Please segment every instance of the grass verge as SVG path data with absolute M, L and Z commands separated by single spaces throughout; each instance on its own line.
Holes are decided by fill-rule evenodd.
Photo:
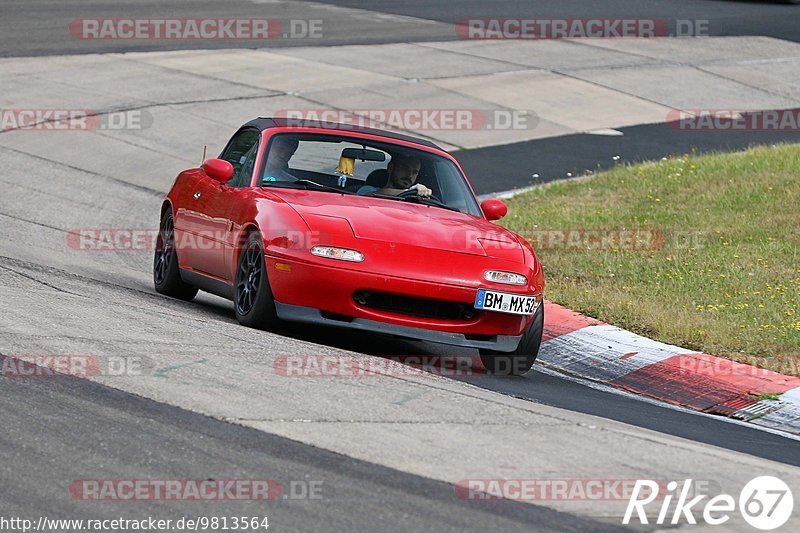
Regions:
M 787 374 L 800 375 L 800 160 L 800 144 L 752 148 L 744 152 L 673 157 L 656 162 L 624 166 L 581 180 L 549 184 L 511 199 L 504 225 L 530 239 L 544 265 L 548 281 L 547 298 L 578 311 L 663 342 L 748 363 Z

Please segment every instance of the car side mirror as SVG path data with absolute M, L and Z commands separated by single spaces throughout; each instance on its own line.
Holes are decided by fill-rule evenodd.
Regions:
M 215 158 L 207 160 L 203 163 L 202 168 L 207 175 L 214 180 L 223 183 L 225 183 L 229 181 L 233 175 L 234 171 L 232 164 L 230 162 L 220 159 Z
M 481 203 L 481 208 L 484 214 L 489 221 L 493 221 L 501 219 L 506 216 L 508 209 L 505 203 L 498 199 L 489 199 Z

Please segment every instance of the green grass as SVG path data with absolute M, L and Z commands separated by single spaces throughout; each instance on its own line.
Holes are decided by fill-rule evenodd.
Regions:
M 756 401 L 769 400 L 778 401 L 780 398 L 778 394 L 763 394 L 755 395 L 755 394 L 750 396 Z
M 778 145 L 729 154 L 688 155 L 632 166 L 624 166 L 580 180 L 545 185 L 509 201 L 509 215 L 502 224 L 524 236 L 541 235 L 541 230 L 637 230 L 648 236 L 653 230 L 664 239 L 641 251 L 617 244 L 569 249 L 539 239 L 538 254 L 546 269 L 548 299 L 599 319 L 667 343 L 735 359 L 785 373 L 798 375 L 800 355 L 800 145 Z

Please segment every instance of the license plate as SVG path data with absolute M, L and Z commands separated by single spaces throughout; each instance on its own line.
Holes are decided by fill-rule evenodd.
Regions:
M 477 294 L 474 307 L 482 310 L 513 314 L 526 315 L 533 315 L 538 307 L 536 297 L 513 294 L 503 293 L 482 289 L 480 289 Z

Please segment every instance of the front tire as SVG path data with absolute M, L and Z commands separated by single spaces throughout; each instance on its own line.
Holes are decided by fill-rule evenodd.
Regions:
M 252 232 L 248 237 L 241 252 L 236 272 L 234 290 L 234 304 L 236 317 L 240 324 L 253 328 L 265 330 L 273 326 L 277 321 L 277 315 L 273 296 L 269 283 L 264 256 L 262 236 L 257 232 Z
M 494 375 L 515 376 L 521 376 L 530 371 L 537 359 L 542 339 L 544 323 L 544 302 L 542 302 L 537 311 L 531 324 L 523 335 L 516 350 L 512 352 L 500 352 L 489 350 L 480 350 L 480 358 L 487 372 Z
M 169 208 L 162 216 L 154 257 L 153 276 L 155 290 L 162 294 L 183 300 L 190 301 L 196 296 L 198 289 L 186 283 L 181 279 L 175 242 L 174 218 Z

